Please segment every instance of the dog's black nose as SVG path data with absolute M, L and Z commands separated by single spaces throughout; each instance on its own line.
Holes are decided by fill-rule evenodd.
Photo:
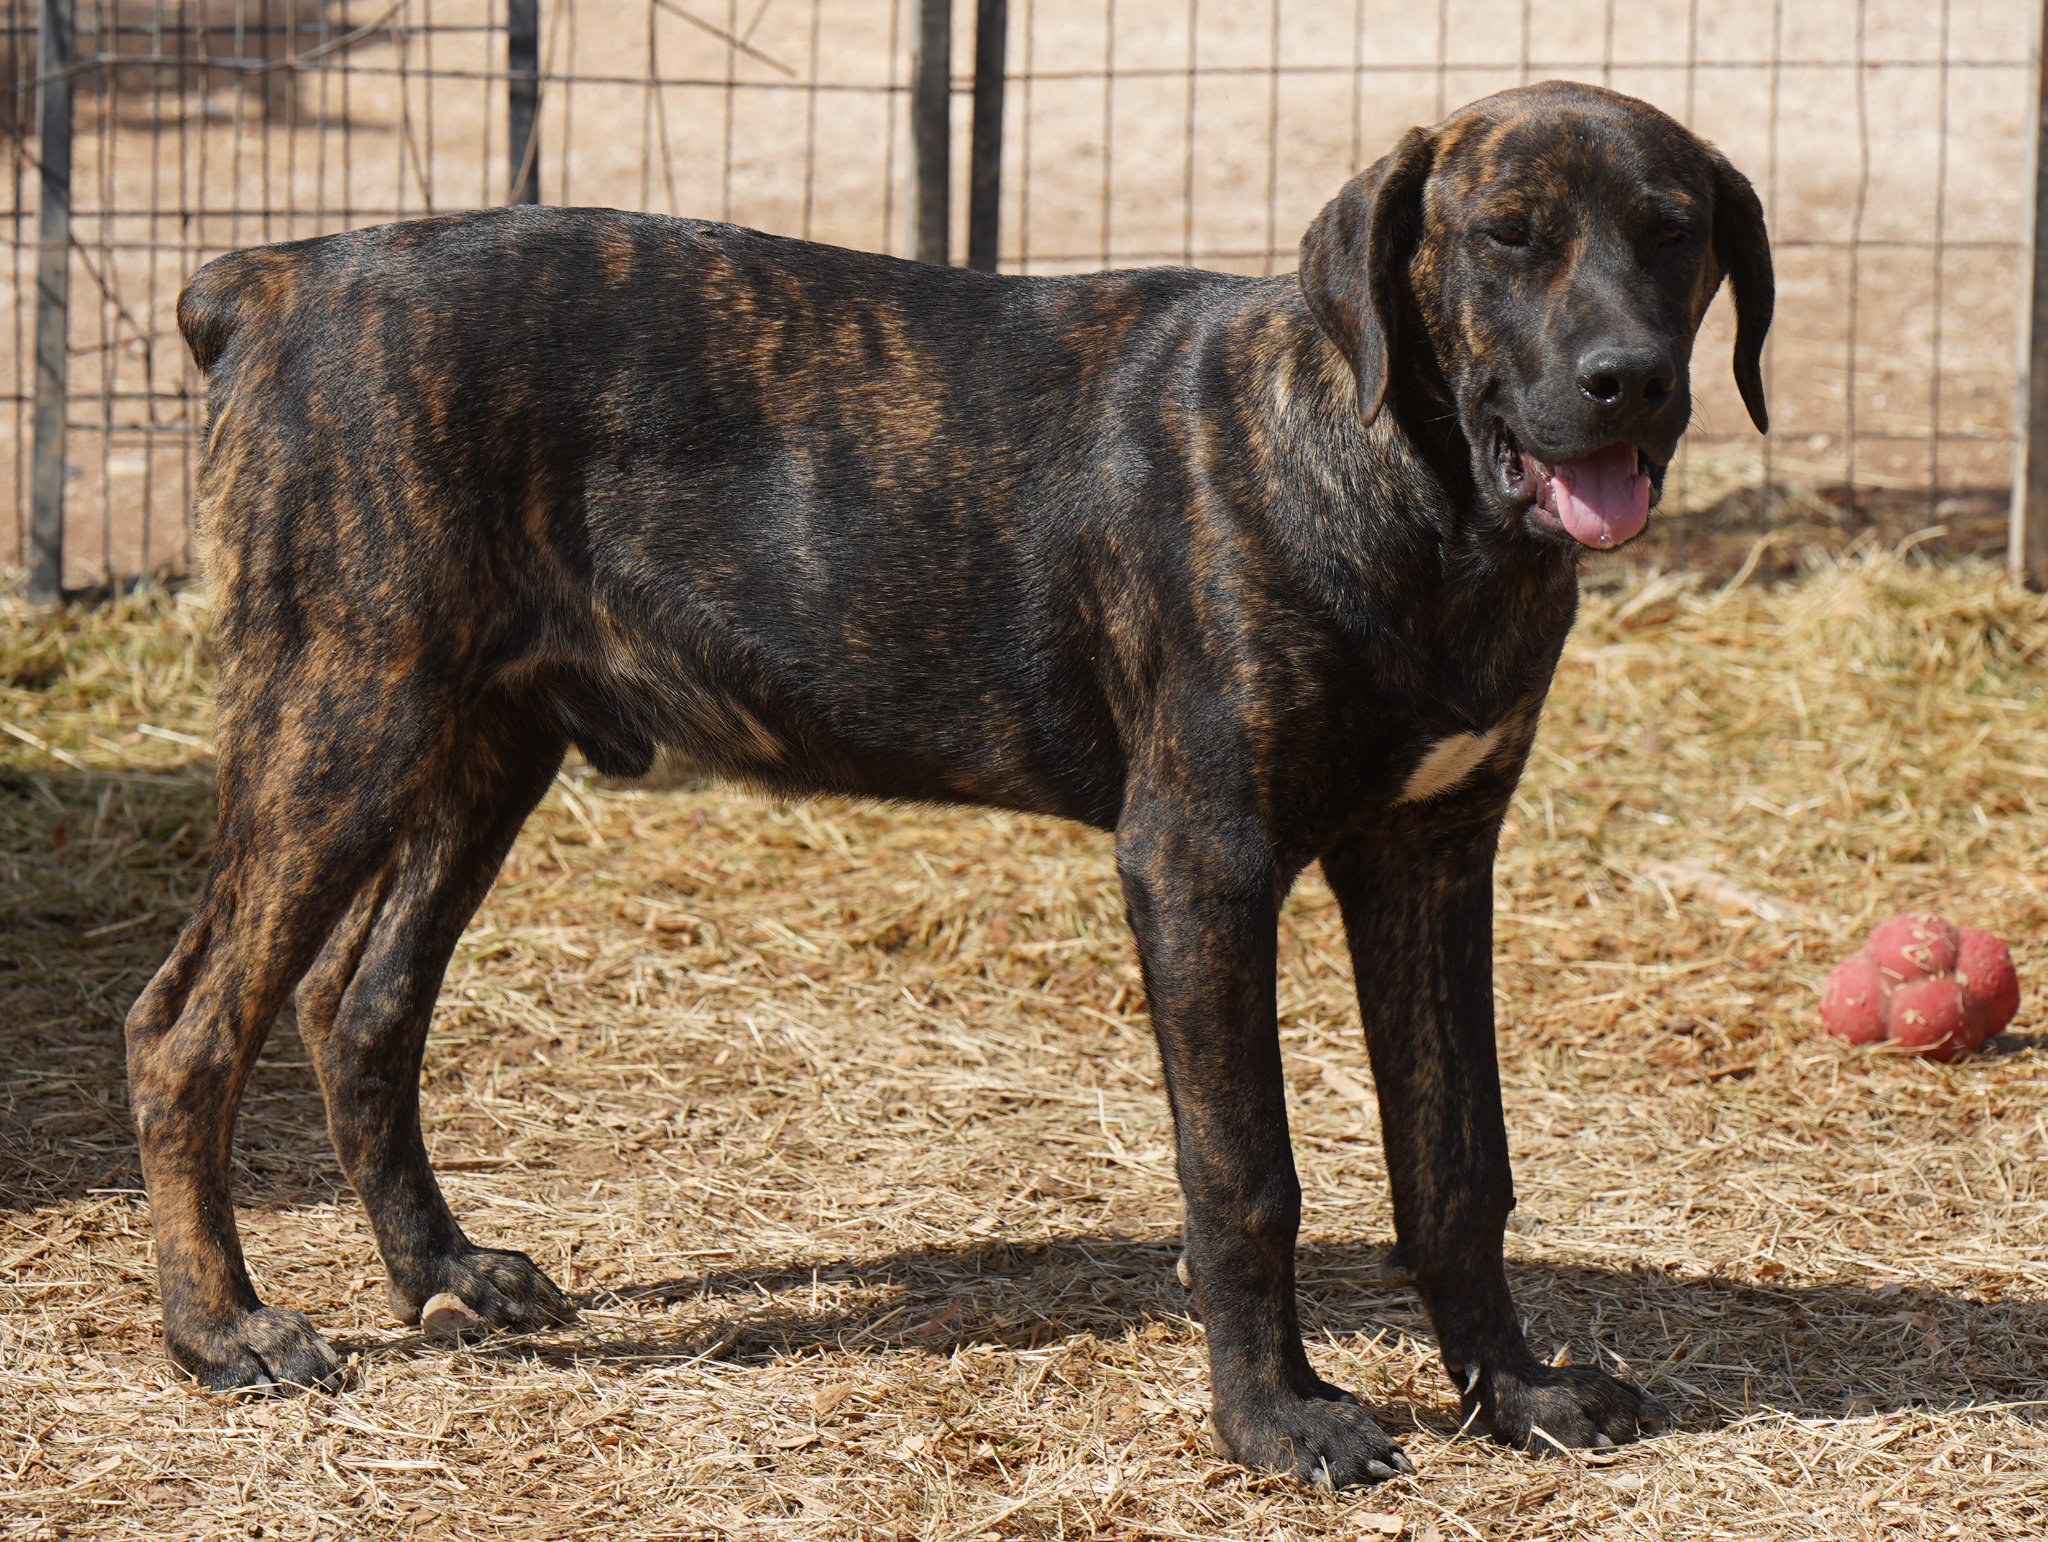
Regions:
M 1636 407 L 1654 409 L 1665 403 L 1676 385 L 1676 370 L 1667 351 L 1651 346 L 1602 345 L 1589 350 L 1578 360 L 1578 383 L 1585 397 L 1603 409 L 1618 410 Z

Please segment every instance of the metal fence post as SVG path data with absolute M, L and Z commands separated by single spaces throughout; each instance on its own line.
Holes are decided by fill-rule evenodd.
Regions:
M 942 265 L 948 262 L 950 214 L 951 0 L 917 0 L 917 19 L 912 68 L 911 121 L 915 185 L 914 218 L 915 256 L 919 261 Z
M 38 67 L 41 96 L 38 153 L 40 169 L 31 506 L 28 596 L 34 603 L 56 603 L 62 594 L 66 466 L 65 421 L 66 413 L 72 147 L 72 66 L 74 58 L 74 0 L 40 0 Z
M 970 161 L 967 265 L 984 273 L 997 271 L 1004 117 L 1007 0 L 978 0 L 977 9 Z
M 2014 579 L 2048 589 L 2048 3 L 2044 3 L 2035 37 L 2037 78 L 2031 156 L 2031 206 L 2024 248 L 2014 471 L 2009 532 L 2009 566 Z
M 508 0 L 507 31 L 509 203 L 539 203 L 540 169 L 538 134 L 539 94 L 539 0 Z

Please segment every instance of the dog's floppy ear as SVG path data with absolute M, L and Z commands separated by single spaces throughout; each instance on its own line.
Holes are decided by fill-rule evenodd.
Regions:
M 1762 377 L 1761 354 L 1774 309 L 1774 274 L 1762 204 L 1749 180 L 1716 152 L 1712 156 L 1715 184 L 1713 219 L 1713 250 L 1718 265 L 1732 285 L 1737 318 L 1732 369 L 1740 394 L 1758 431 L 1767 433 L 1769 418 Z
M 1298 281 L 1313 319 L 1353 366 L 1360 409 L 1368 425 L 1377 417 L 1387 395 L 1401 264 L 1414 245 L 1421 219 L 1421 195 L 1432 157 L 1432 139 L 1421 129 L 1411 129 L 1390 153 L 1351 180 L 1315 219 L 1302 240 Z

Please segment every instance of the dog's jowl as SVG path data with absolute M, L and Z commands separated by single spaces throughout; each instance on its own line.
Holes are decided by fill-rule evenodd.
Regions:
M 1241 1461 L 1343 1486 L 1408 1466 L 1362 1406 L 1311 1369 L 1295 1314 L 1298 1211 L 1275 1022 L 1275 917 L 1295 877 L 1319 860 L 1347 924 L 1383 1121 L 1398 1236 L 1471 1419 L 1507 1442 L 1624 1442 L 1662 1411 L 1626 1382 L 1531 1356 L 1501 1263 L 1512 1193 L 1494 1046 L 1490 929 L 1494 845 L 1574 612 L 1580 562 L 1638 536 L 1687 420 L 1694 332 L 1724 279 L 1734 289 L 1734 375 L 1757 426 L 1773 276 L 1758 198 L 1724 158 L 1643 102 L 1556 83 L 1502 93 L 1404 138 L 1314 219 L 1296 276 L 1260 279 L 1170 269 L 1044 280 L 941 269 L 698 222 L 592 210 L 500 209 L 237 253 L 199 272 L 178 313 L 213 400 L 198 501 L 222 656 L 218 840 L 198 908 L 128 1019 L 129 1059 L 172 1355 L 214 1388 L 329 1385 L 337 1361 L 307 1318 L 259 1300 L 242 1263 L 228 1178 L 233 1112 L 264 1033 L 293 990 L 340 1157 L 373 1225 L 401 1317 L 452 1291 L 493 1327 L 561 1321 L 569 1303 L 525 1255 L 472 1243 L 444 1202 L 421 1140 L 417 1091 L 426 1026 L 451 948 L 570 746 L 608 774 L 638 774 L 663 747 L 777 788 L 982 803 L 1065 816 L 1112 831 L 1175 1117 L 1189 1276 L 1209 1343 L 1218 1444 Z

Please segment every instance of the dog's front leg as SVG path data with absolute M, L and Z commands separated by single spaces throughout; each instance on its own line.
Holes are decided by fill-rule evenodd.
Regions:
M 1118 828 L 1119 872 L 1140 955 L 1175 1119 L 1179 1174 L 1186 1200 L 1185 1259 L 1208 1339 L 1218 1450 L 1231 1459 L 1334 1487 L 1384 1479 L 1413 1468 L 1354 1398 L 1319 1378 L 1307 1362 L 1296 1311 L 1294 1253 L 1301 1195 L 1291 1155 L 1275 1018 L 1275 923 L 1284 883 L 1258 830 L 1235 829 L 1232 815 L 1154 805 L 1135 807 Z
M 1667 1412 L 1637 1388 L 1589 1368 L 1554 1368 L 1538 1361 L 1525 1341 L 1507 1286 L 1503 1258 L 1504 1225 L 1514 1203 L 1494 1037 L 1491 956 L 1492 872 L 1498 822 L 1420 811 L 1401 835 L 1348 841 L 1322 858 L 1325 875 L 1342 905 L 1380 1108 L 1398 1239 L 1433 1318 L 1444 1363 L 1461 1391 L 1465 1413 L 1502 1440 L 1526 1448 L 1604 1446 L 1630 1439 Z

